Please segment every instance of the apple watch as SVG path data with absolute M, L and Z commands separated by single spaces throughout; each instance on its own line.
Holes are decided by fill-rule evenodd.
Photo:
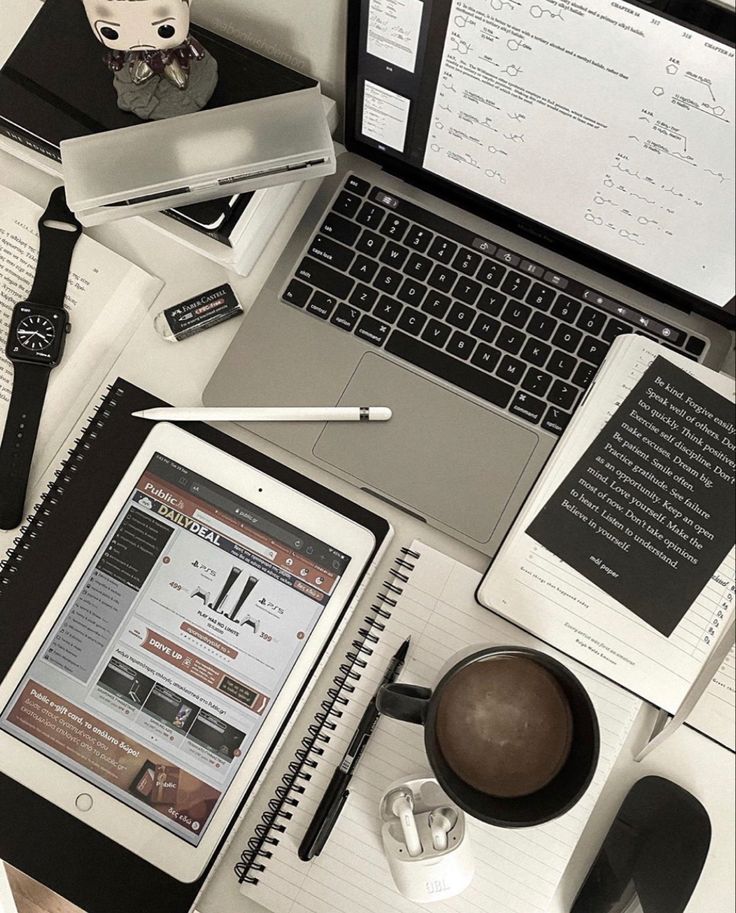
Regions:
M 73 251 L 81 231 L 81 225 L 67 206 L 64 189 L 61 185 L 52 192 L 48 205 L 38 224 L 40 243 L 35 277 L 28 300 L 17 303 L 12 314 L 6 346 L 6 356 L 14 365 L 13 387 L 0 450 L 0 529 L 14 529 L 23 520 L 26 492 L 40 420 L 51 370 L 61 361 L 67 333 L 72 329 L 63 303 Z

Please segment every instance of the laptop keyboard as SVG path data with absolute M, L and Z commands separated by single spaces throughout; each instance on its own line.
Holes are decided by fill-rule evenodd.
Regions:
M 705 341 L 671 325 L 667 325 L 546 268 L 365 181 L 350 174 L 281 295 L 283 300 L 315 317 L 556 435 L 561 434 L 617 335 L 636 331 L 696 361 L 705 350 Z

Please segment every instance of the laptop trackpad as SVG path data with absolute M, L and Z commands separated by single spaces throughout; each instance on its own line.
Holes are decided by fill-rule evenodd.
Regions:
M 360 484 L 406 506 L 429 519 L 434 519 L 483 544 L 489 540 L 539 440 L 534 432 L 374 353 L 364 355 L 338 403 L 346 405 L 385 405 L 394 409 L 391 422 L 361 425 L 332 423 L 327 425 L 313 448 L 316 457 L 358 479 Z

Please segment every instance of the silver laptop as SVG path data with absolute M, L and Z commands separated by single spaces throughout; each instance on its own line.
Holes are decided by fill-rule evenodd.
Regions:
M 257 433 L 488 554 L 493 554 L 617 335 L 635 331 L 715 368 L 722 368 L 734 341 L 734 88 L 733 13 L 708 3 L 538 0 L 350 0 L 348 21 L 346 147 L 335 176 L 323 184 L 203 394 L 206 405 L 342 404 L 391 406 L 395 417 L 386 425 L 260 425 Z

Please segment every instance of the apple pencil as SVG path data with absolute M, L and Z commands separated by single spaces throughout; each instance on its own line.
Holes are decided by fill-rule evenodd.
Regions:
M 243 422 L 328 422 L 332 421 L 357 422 L 388 421 L 392 416 L 392 410 L 386 407 L 279 407 L 249 408 L 206 408 L 202 407 L 182 408 L 156 408 L 132 413 L 133 417 L 154 421 L 168 421 Z

